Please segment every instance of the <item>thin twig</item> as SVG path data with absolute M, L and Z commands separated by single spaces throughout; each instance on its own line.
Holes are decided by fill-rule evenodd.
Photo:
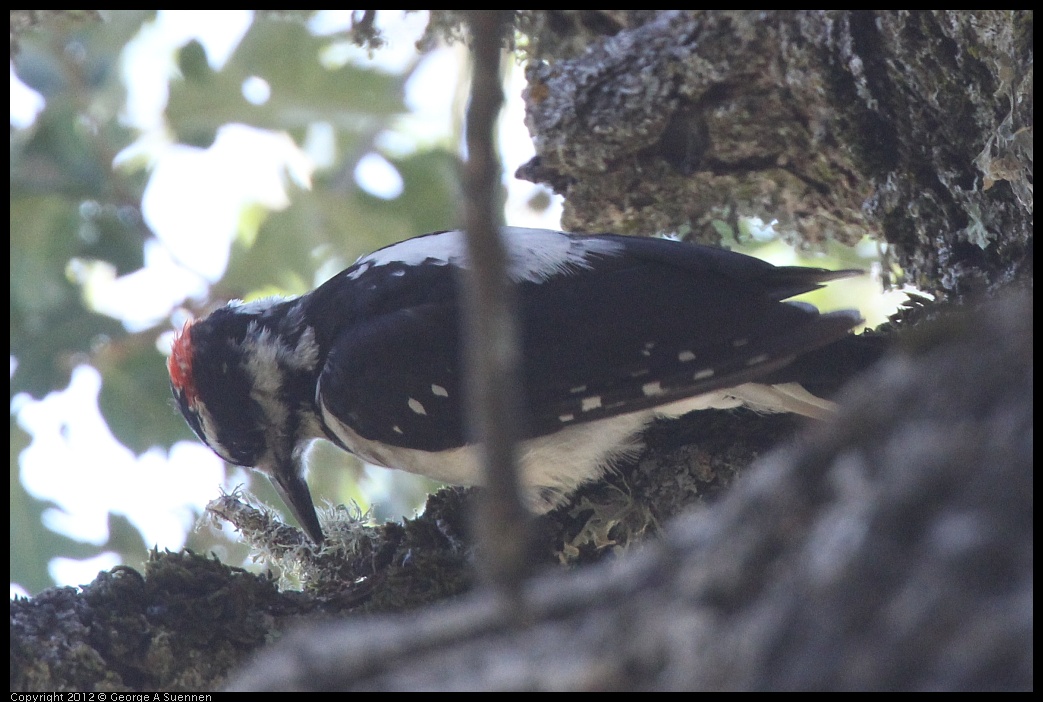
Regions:
M 506 274 L 506 253 L 499 233 L 502 222 L 501 169 L 494 141 L 496 119 L 504 101 L 499 68 L 503 34 L 509 14 L 502 11 L 474 11 L 469 13 L 473 62 L 472 86 L 467 116 L 466 135 L 468 158 L 464 168 L 464 217 L 470 260 L 465 293 L 465 334 L 469 388 L 470 427 L 472 438 L 480 443 L 486 472 L 486 484 L 476 525 L 486 577 L 517 603 L 518 587 L 526 569 L 528 546 L 528 515 L 519 498 L 514 449 L 519 416 L 520 383 L 518 378 L 519 338 L 514 310 L 514 289 Z

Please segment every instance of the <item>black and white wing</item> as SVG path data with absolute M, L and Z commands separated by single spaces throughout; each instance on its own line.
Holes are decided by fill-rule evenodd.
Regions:
M 517 285 L 526 411 L 523 438 L 550 434 L 568 426 L 624 414 L 761 379 L 776 383 L 802 380 L 786 377 L 785 369 L 795 358 L 845 337 L 862 319 L 853 310 L 820 315 L 811 305 L 783 302 L 789 297 L 821 287 L 824 282 L 858 273 L 798 267 L 778 267 L 742 254 L 668 240 L 605 235 L 577 236 L 543 230 L 506 228 L 510 275 Z M 460 313 L 455 279 L 467 262 L 460 232 L 446 232 L 408 240 L 365 257 L 312 294 L 316 305 L 337 305 L 350 312 L 332 342 L 317 390 L 326 422 L 339 424 L 334 433 L 406 448 L 437 452 L 465 444 L 464 398 L 459 336 Z

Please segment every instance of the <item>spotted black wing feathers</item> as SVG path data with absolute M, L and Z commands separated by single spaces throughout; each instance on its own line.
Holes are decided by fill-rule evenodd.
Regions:
M 809 306 L 781 302 L 790 296 L 821 287 L 823 283 L 858 272 L 777 266 L 723 250 L 647 238 L 614 237 L 620 244 L 620 254 L 593 256 L 586 267 L 516 285 L 521 331 L 526 414 L 522 436 L 541 436 L 573 423 L 591 421 L 754 380 L 772 374 L 781 378 L 786 366 L 800 354 L 843 338 L 861 320 L 855 311 L 820 314 Z M 462 372 L 459 359 L 459 317 L 454 285 L 426 283 L 411 287 L 411 278 L 456 276 L 454 266 L 422 264 L 397 273 L 391 293 L 397 300 L 380 314 L 344 327 L 333 343 L 320 382 L 321 399 L 328 411 L 363 437 L 407 448 L 441 450 L 462 445 L 465 440 Z M 380 294 L 370 277 L 383 274 L 380 268 L 361 274 L 353 283 L 367 295 Z

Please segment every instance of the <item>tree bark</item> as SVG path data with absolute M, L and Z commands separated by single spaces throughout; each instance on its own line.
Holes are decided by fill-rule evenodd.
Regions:
M 143 578 L 129 569 L 104 574 L 80 594 L 65 588 L 12 603 L 12 689 L 211 689 L 227 682 L 235 689 L 1032 689 L 1032 324 L 1031 279 L 1032 197 L 1032 12 L 1018 11 L 852 12 L 524 11 L 516 19 L 529 38 L 527 119 L 538 153 L 520 175 L 552 186 L 566 197 L 565 227 L 585 231 L 689 231 L 696 239 L 715 240 L 714 222 L 752 215 L 775 221 L 801 244 L 876 236 L 917 286 L 945 302 L 908 310 L 895 322 L 900 340 L 888 358 L 847 388 L 838 417 L 771 454 L 766 448 L 796 430 L 792 419 L 741 415 L 703 416 L 652 430 L 648 454 L 628 472 L 589 489 L 541 529 L 544 559 L 586 564 L 660 533 L 614 562 L 546 574 L 525 586 L 530 626 L 520 629 L 479 593 L 430 610 L 328 621 L 340 613 L 401 612 L 468 590 L 472 552 L 460 516 L 472 497 L 463 490 L 443 491 L 420 519 L 374 530 L 360 527 L 355 552 L 311 559 L 309 594 L 279 593 L 270 582 L 191 555 L 157 555 Z M 308 615 L 324 622 L 293 632 L 246 669 L 226 677 L 273 636 Z M 757 455 L 757 465 L 724 490 Z

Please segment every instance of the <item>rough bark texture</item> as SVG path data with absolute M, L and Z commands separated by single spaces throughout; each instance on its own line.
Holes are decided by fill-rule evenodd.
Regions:
M 338 554 L 312 555 L 290 536 L 261 524 L 257 532 L 308 582 L 308 594 L 278 593 L 272 583 L 196 557 L 158 554 L 143 578 L 128 569 L 103 575 L 85 591 L 55 590 L 12 604 L 12 689 L 200 689 L 221 686 L 278 689 L 784 689 L 805 688 L 1032 689 L 1032 301 L 1021 289 L 1031 288 L 1032 184 L 1032 14 L 1028 12 L 809 12 L 527 11 L 516 14 L 531 57 L 527 118 L 538 152 L 522 173 L 566 194 L 566 228 L 634 232 L 690 230 L 697 239 L 714 239 L 713 221 L 751 214 L 777 220 L 802 242 L 881 236 L 916 285 L 963 307 L 940 321 L 936 307 L 908 312 L 897 351 L 848 389 L 840 416 L 775 454 L 767 448 L 795 432 L 793 419 L 709 413 L 652 430 L 649 451 L 634 467 L 580 493 L 571 506 L 541 524 L 542 561 L 587 564 L 620 552 L 618 561 L 547 573 L 527 586 L 525 615 L 506 624 L 497 606 L 478 593 L 439 608 L 415 609 L 469 589 L 471 549 L 462 516 L 471 496 L 457 489 L 440 493 L 420 520 L 378 528 L 356 527 Z M 250 668 L 228 678 L 243 659 L 309 616 L 325 623 L 291 634 Z M 373 615 L 331 625 L 334 614 L 403 611 L 412 613 Z M 648 534 L 661 534 L 634 554 L 624 551 Z M 763 459 L 726 491 L 739 469 Z M 979 311 L 971 308 L 980 297 L 999 297 Z
M 506 627 L 491 602 L 479 597 L 416 616 L 359 620 L 306 629 L 288 637 L 231 683 L 234 689 L 961 689 L 1032 689 L 1032 303 L 1020 297 L 949 319 L 944 332 L 915 339 L 849 390 L 837 420 L 810 433 L 802 441 L 764 459 L 716 506 L 674 519 L 664 536 L 626 559 L 573 573 L 555 573 L 529 583 L 530 623 L 527 627 Z M 975 379 L 976 383 L 942 382 L 938 378 Z
M 968 12 L 699 12 L 673 11 L 619 16 L 613 25 L 596 12 L 542 13 L 533 16 L 538 57 L 528 68 L 527 120 L 538 154 L 519 175 L 551 184 L 566 197 L 565 229 L 637 232 L 692 230 L 699 239 L 715 239 L 711 220 L 753 215 L 795 230 L 806 243 L 831 238 L 852 243 L 867 233 L 894 244 L 898 262 L 921 290 L 960 296 L 1005 285 L 1029 265 L 1032 225 L 1032 14 L 1010 11 Z M 563 61 L 548 57 L 572 30 L 590 41 Z

